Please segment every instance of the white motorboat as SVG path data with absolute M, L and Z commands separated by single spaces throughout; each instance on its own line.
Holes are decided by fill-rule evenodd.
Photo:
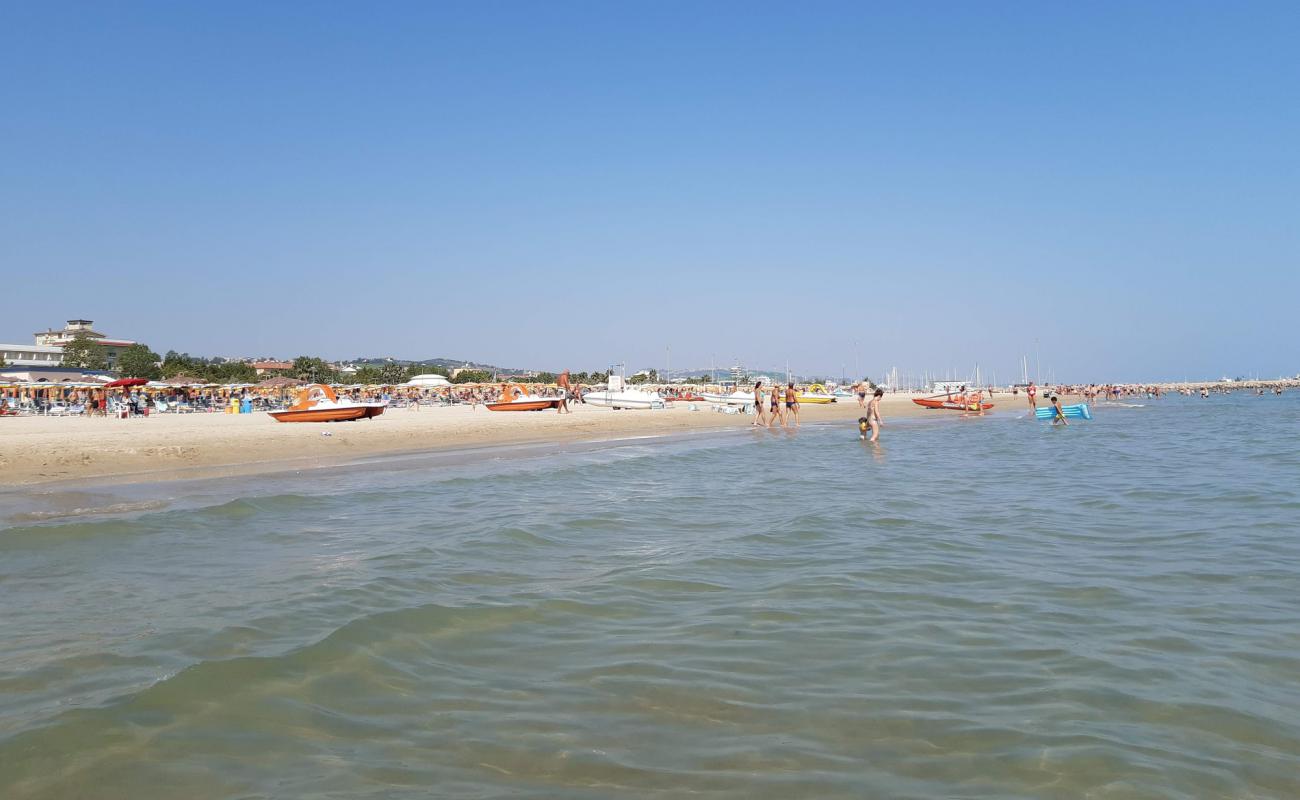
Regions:
M 634 389 L 626 389 L 619 391 L 607 389 L 598 391 L 590 391 L 583 395 L 583 399 L 586 404 L 601 407 L 608 407 L 616 409 L 664 409 L 665 405 L 663 398 L 656 392 L 650 392 Z

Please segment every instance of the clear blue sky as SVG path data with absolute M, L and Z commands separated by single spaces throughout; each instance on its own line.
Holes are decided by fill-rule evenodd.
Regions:
M 1294 325 L 1300 276 L 1300 3 L 1274 3 L 429 3 L 8 3 L 0 5 L 0 254 L 5 290 L 0 341 L 28 341 L 32 331 L 83 315 L 111 334 L 198 354 L 455 357 L 542 368 L 663 365 L 706 367 L 711 359 L 835 374 L 858 359 L 863 373 L 981 368 L 1007 379 L 1039 339 L 1044 373 L 1086 381 L 1300 371 Z

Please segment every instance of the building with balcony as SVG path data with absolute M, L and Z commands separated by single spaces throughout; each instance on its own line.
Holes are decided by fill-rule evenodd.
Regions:
M 84 335 L 92 340 L 103 349 L 108 369 L 113 370 L 120 354 L 137 342 L 130 340 L 113 339 L 93 329 L 93 321 L 77 319 L 68 321 L 64 328 L 56 330 L 52 328 L 34 334 L 34 345 L 0 343 L 0 362 L 9 366 L 5 373 L 0 373 L 0 377 L 20 368 L 36 368 L 45 369 L 58 367 L 62 364 L 63 346 L 79 334 Z

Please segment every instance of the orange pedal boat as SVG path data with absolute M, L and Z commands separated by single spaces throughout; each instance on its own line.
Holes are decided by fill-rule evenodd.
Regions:
M 485 404 L 489 411 L 536 411 L 559 407 L 562 398 L 532 396 L 528 394 L 524 387 L 518 384 L 503 385 L 500 398 L 497 402 Z
M 366 403 L 340 402 L 334 390 L 326 385 L 316 384 L 304 388 L 300 393 L 298 403 L 284 410 L 267 412 L 270 416 L 279 422 L 332 422 L 371 418 L 382 414 L 386 407 L 386 403 Z

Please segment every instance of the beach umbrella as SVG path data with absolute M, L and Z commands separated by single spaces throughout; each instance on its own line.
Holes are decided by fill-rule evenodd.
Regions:
M 123 378 L 104 384 L 104 388 L 128 387 L 144 385 L 148 383 L 148 379 L 138 378 Z
M 206 382 L 202 379 L 185 375 L 179 375 L 166 380 L 162 382 L 169 386 L 187 386 L 202 385 Z
M 305 385 L 304 381 L 288 377 L 278 376 L 261 381 L 254 388 L 264 389 L 283 388 L 289 388 Z

